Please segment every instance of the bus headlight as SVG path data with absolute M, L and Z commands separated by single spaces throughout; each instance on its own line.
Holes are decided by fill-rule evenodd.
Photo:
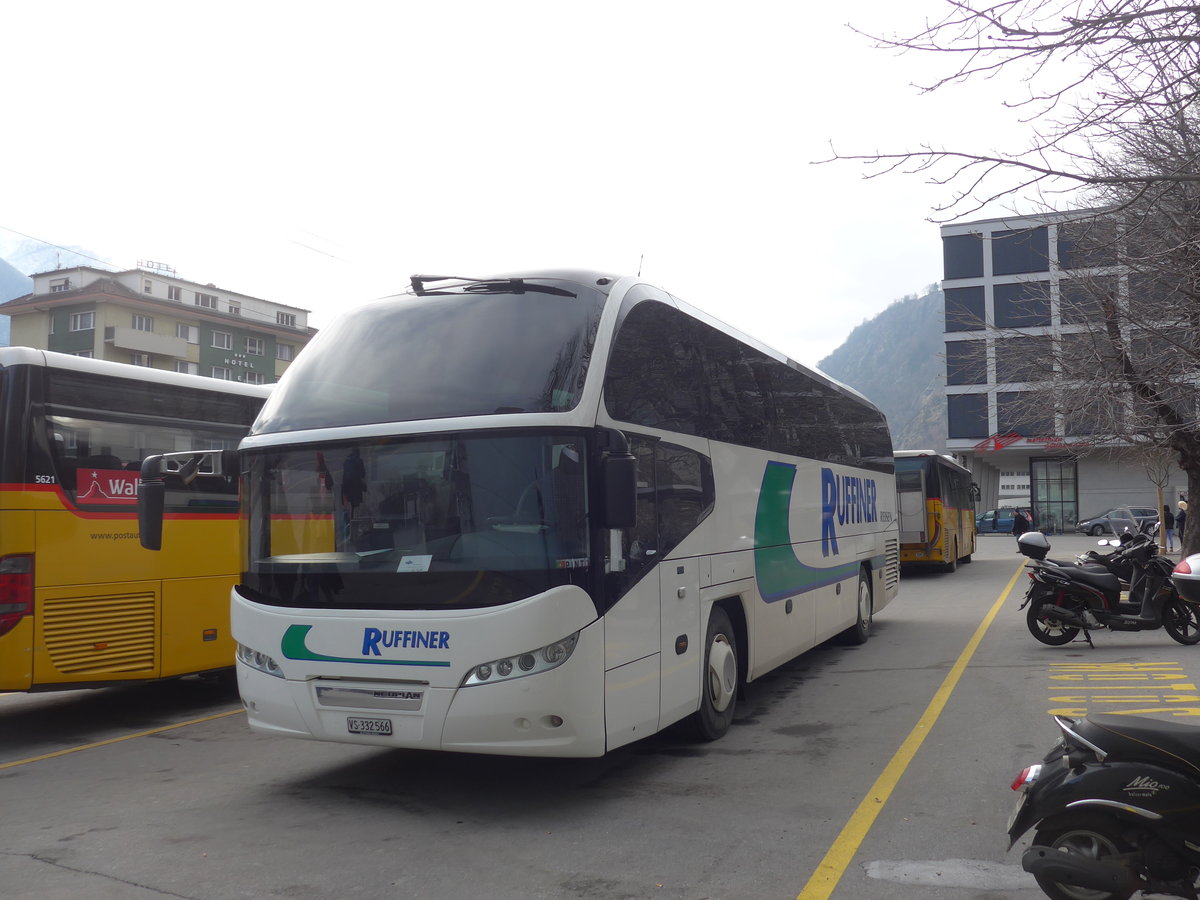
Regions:
M 237 660 L 252 668 L 281 679 L 285 676 L 281 669 L 274 659 L 266 654 L 262 653 L 242 644 L 237 643 Z
M 558 667 L 569 659 L 578 641 L 578 632 L 541 648 L 508 657 L 479 664 L 469 670 L 462 683 L 463 687 L 501 682 L 539 673 Z

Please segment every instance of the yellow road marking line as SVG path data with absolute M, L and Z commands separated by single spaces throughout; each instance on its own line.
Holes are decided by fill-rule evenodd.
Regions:
M 990 625 L 1002 607 L 1025 567 L 1022 563 L 990 609 L 939 688 L 922 716 L 860 803 L 798 896 L 796 900 L 828 900 L 907 767 L 936 722 Z
M 152 735 L 188 726 L 208 722 L 241 713 L 245 710 L 240 709 L 215 714 L 149 730 L 57 751 L 42 755 L 0 764 L 0 770 L 6 769 L 63 756 L 74 753 L 97 748 Z

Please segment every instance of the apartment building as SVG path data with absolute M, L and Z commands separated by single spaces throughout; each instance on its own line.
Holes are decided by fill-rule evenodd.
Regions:
M 1078 304 L 1059 303 L 1086 277 L 1098 272 L 1086 269 L 1075 251 L 1088 210 L 1048 215 L 996 218 L 941 227 L 944 262 L 947 449 L 971 469 L 981 490 L 980 509 L 995 507 L 1015 482 L 1012 472 L 1022 473 L 1040 527 L 1071 531 L 1076 521 L 1116 506 L 1157 506 L 1157 489 L 1139 460 L 1121 452 L 1121 445 L 1097 446 L 1080 419 L 1047 411 L 1039 423 L 1031 424 L 1027 399 L 1030 351 L 1052 355 L 1055 338 L 1083 328 L 1076 320 Z M 1169 473 L 1165 496 L 1172 499 L 1186 488 L 1186 478 L 1176 470 Z M 1123 275 L 1107 266 L 1103 274 L 1124 283 Z
M 144 261 L 135 269 L 115 272 L 87 265 L 32 274 L 33 292 L 0 305 L 0 313 L 11 317 L 11 344 L 253 384 L 273 384 L 316 332 L 306 324 L 309 311 L 178 278 L 171 267 Z

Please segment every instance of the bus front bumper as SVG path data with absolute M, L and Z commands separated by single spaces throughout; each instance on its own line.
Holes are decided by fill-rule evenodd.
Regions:
M 375 679 L 327 678 L 285 681 L 238 662 L 238 684 L 252 730 L 264 734 L 388 747 L 527 756 L 594 757 L 605 753 L 603 628 L 600 624 L 583 630 L 571 658 L 557 668 L 531 676 L 468 687 L 441 688 Z

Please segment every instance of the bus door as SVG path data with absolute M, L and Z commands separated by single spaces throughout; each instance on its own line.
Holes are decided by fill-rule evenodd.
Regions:
M 923 470 L 914 471 L 896 471 L 896 478 L 900 524 L 900 544 L 923 544 L 928 543 L 925 474 Z

